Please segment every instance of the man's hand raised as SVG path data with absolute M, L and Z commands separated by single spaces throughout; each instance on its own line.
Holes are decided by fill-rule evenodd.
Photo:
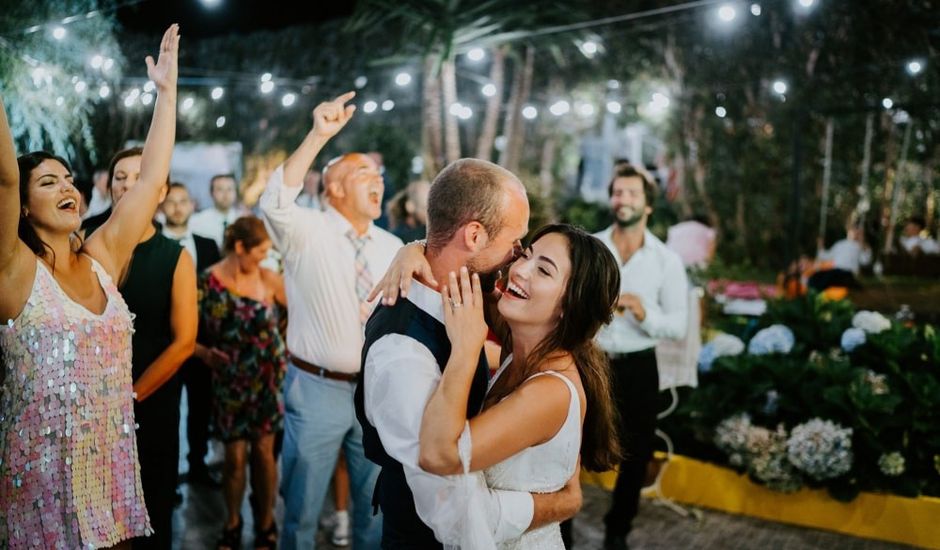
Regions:
M 355 92 L 351 91 L 337 97 L 333 100 L 324 102 L 318 105 L 313 112 L 313 133 L 318 137 L 325 139 L 329 139 L 336 135 L 347 123 L 351 118 L 356 108 L 354 105 L 347 105 L 345 104 L 356 96 Z

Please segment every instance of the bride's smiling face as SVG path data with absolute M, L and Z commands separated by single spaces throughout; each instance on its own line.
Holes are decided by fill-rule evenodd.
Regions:
M 511 323 L 522 323 L 530 325 L 544 325 L 549 331 L 557 324 L 561 314 L 561 307 L 571 271 L 571 264 L 569 243 L 566 237 L 559 233 L 548 233 L 532 243 L 510 267 L 508 279 L 498 305 L 498 310 L 505 320 Z

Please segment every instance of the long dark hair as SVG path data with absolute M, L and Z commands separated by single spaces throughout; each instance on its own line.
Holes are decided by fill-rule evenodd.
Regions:
M 563 316 L 556 326 L 536 347 L 527 359 L 523 368 L 511 373 L 508 369 L 494 386 L 487 398 L 487 404 L 496 403 L 514 390 L 523 381 L 538 371 L 541 364 L 560 352 L 570 353 L 580 374 L 587 401 L 581 447 L 582 466 L 591 471 L 606 471 L 619 463 L 622 455 L 616 427 L 617 415 L 611 392 L 608 358 L 592 340 L 601 327 L 611 321 L 620 289 L 620 273 L 613 255 L 601 241 L 579 228 L 566 224 L 550 224 L 537 230 L 529 242 L 534 242 L 546 235 L 556 233 L 565 237 L 569 246 L 571 270 L 561 304 Z M 512 338 L 507 329 L 502 335 L 504 348 L 511 349 Z
M 29 182 L 32 171 L 46 160 L 53 160 L 61 164 L 71 174 L 72 170 L 68 162 L 62 157 L 43 151 L 36 151 L 22 155 L 17 158 L 19 173 L 19 195 L 21 208 L 18 226 L 18 236 L 30 249 L 38 257 L 45 259 L 50 252 L 53 257 L 52 264 L 55 265 L 55 254 L 51 247 L 41 239 L 35 229 L 29 222 L 26 215 L 26 207 L 29 197 Z

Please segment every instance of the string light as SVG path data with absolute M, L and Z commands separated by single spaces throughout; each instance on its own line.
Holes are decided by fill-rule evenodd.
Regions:
M 550 106 L 549 110 L 553 115 L 558 116 L 562 116 L 570 111 L 570 104 L 565 100 L 559 100 Z
M 260 78 L 260 79 L 262 83 L 267 82 L 272 80 L 272 74 L 268 72 L 269 73 L 264 73 Z
M 481 91 L 484 96 L 488 97 L 492 97 L 496 95 L 497 90 L 495 84 L 489 83 L 482 87 Z
M 110 58 L 106 58 L 108 59 L 105 59 L 102 65 L 102 69 L 107 72 L 108 71 L 113 67 L 114 63 L 114 59 Z
M 486 55 L 485 51 L 481 48 L 473 48 L 467 52 L 467 58 L 471 61 L 478 62 L 483 60 Z
M 212 89 L 210 93 L 211 99 L 217 101 L 223 97 L 224 93 L 224 88 L 216 86 Z
M 882 106 L 886 109 L 890 109 L 893 107 L 894 103 L 892 99 L 888 97 L 885 97 L 882 101 Z
M 715 109 L 715 114 L 720 118 L 724 118 L 727 114 L 727 113 L 726 109 L 722 106 L 717 106 Z
M 143 88 L 143 92 L 153 92 L 155 89 L 155 83 L 152 81 L 148 81 L 144 84 Z
M 92 68 L 96 69 L 100 69 L 104 63 L 104 59 L 102 55 L 97 54 L 92 56 L 90 60 L 90 64 Z
M 719 20 L 724 23 L 729 23 L 736 18 L 736 12 L 735 7 L 729 4 L 724 4 L 718 8 L 717 15 Z
M 296 99 L 296 95 L 290 92 L 283 95 L 281 100 L 282 106 L 286 108 L 291 106 L 295 103 Z
M 368 82 L 368 78 L 365 76 L 360 76 L 355 79 L 354 84 L 357 89 L 361 89 L 366 86 Z
M 620 103 L 616 101 L 608 101 L 606 105 L 607 111 L 612 114 L 618 114 L 622 111 L 622 107 Z
M 98 93 L 100 98 L 104 99 L 110 96 L 111 91 L 108 85 L 104 84 L 99 87 Z
M 576 110 L 579 115 L 586 118 L 592 116 L 595 112 L 595 108 L 593 104 L 589 103 L 581 103 L 576 105 Z
M 87 85 L 86 82 L 79 80 L 79 81 L 75 83 L 74 88 L 77 94 L 78 93 L 82 93 L 87 89 Z
M 750 5 L 750 11 L 753 16 L 760 16 L 762 12 L 762 8 L 760 4 L 755 3 Z
M 260 91 L 264 94 L 268 94 L 274 90 L 275 86 L 273 82 L 268 80 L 261 83 L 260 87 Z
M 906 69 L 908 73 L 913 76 L 919 74 L 923 69 L 923 65 L 921 61 L 917 60 L 912 60 L 907 63 Z
M 181 105 L 181 109 L 185 112 L 191 110 L 194 105 L 195 101 L 192 97 L 188 97 L 183 100 L 183 101 Z
M 406 72 L 399 72 L 395 77 L 395 83 L 400 87 L 406 86 L 412 82 L 412 78 L 410 74 Z
M 384 101 L 383 101 L 381 105 L 381 109 L 386 112 L 391 111 L 395 106 L 395 104 L 393 100 L 389 99 Z
M 788 88 L 786 82 L 782 80 L 777 80 L 773 82 L 772 87 L 773 91 L 778 94 L 781 95 L 785 94 Z
M 598 51 L 598 45 L 595 41 L 587 40 L 580 44 L 580 49 L 585 56 L 589 58 L 593 57 Z
M 226 117 L 224 116 L 219 116 L 216 120 L 216 126 L 217 128 L 221 128 L 225 125 L 226 121 Z
M 374 101 L 369 100 L 363 104 L 363 109 L 364 113 L 369 114 L 373 113 L 378 108 L 378 104 Z
M 145 93 L 140 96 L 140 100 L 143 105 L 150 105 L 155 97 L 150 93 Z
M 536 119 L 538 115 L 538 111 L 536 107 L 530 105 L 526 105 L 522 110 L 522 116 L 527 119 L 530 120 Z
M 53 29 L 52 34 L 53 38 L 57 40 L 63 40 L 66 36 L 67 32 L 65 28 L 61 26 L 58 26 Z

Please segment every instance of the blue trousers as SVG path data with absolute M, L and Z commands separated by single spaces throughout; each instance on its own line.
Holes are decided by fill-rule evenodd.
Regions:
M 315 549 L 318 525 L 323 503 L 331 481 L 340 449 L 344 450 L 350 477 L 350 492 L 353 508 L 352 522 L 353 548 L 360 550 L 379 549 L 381 540 L 381 515 L 373 516 L 372 498 L 379 468 L 364 456 L 361 427 L 356 417 L 353 398 L 356 384 L 315 376 L 290 364 L 284 383 L 285 420 L 283 448 L 281 458 L 282 473 L 280 491 L 285 504 L 284 524 L 281 533 L 280 547 L 284 550 Z

